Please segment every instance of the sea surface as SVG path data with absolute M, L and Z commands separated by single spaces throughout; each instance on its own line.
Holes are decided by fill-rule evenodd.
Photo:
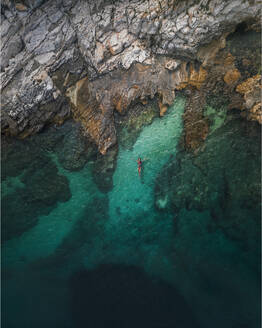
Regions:
M 127 128 L 128 120 L 118 127 L 119 138 L 124 135 L 129 144 L 119 141 L 118 151 L 104 156 L 99 155 L 94 147 L 81 136 L 81 127 L 75 123 L 68 120 L 62 127 L 48 127 L 39 135 L 23 140 L 2 138 L 2 328 L 76 328 L 80 327 L 99 328 L 195 328 L 260 328 L 260 294 L 260 130 L 257 123 L 245 121 L 237 111 L 226 115 L 223 108 L 206 108 L 206 114 L 210 121 L 210 134 L 197 154 L 188 154 L 183 148 L 183 114 L 186 100 L 183 95 L 178 95 L 164 117 L 154 116 L 150 121 L 141 116 L 134 124 L 141 124 L 135 132 Z M 143 161 L 141 178 L 138 174 L 136 161 L 139 156 Z

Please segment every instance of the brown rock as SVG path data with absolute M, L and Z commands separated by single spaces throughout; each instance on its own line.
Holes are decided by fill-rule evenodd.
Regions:
M 142 98 L 140 99 L 142 104 L 144 105 L 148 104 L 148 100 L 146 98 Z
M 248 111 L 248 115 L 247 116 L 249 120 L 255 120 L 261 124 L 262 124 L 262 119 L 261 98 L 261 76 L 262 75 L 258 74 L 254 76 L 250 78 L 249 78 L 237 86 L 236 91 L 244 96 L 245 103 L 245 107 Z
M 113 141 L 113 137 L 109 138 L 112 126 L 112 122 L 108 122 L 106 127 L 105 116 L 104 114 L 105 110 L 103 104 L 99 104 L 96 99 L 92 96 L 89 84 L 88 78 L 84 78 L 79 81 L 72 87 L 68 89 L 66 94 L 69 98 L 71 102 L 72 111 L 73 117 L 76 121 L 80 121 L 86 133 L 87 133 L 97 142 L 99 149 L 101 153 L 105 153 L 107 144 Z
M 258 121 L 261 125 L 262 123 L 262 103 L 260 103 L 262 102 L 258 103 L 251 108 L 249 116 L 249 119 L 252 120 Z
M 190 68 L 190 75 L 188 83 L 193 86 L 194 86 L 198 89 L 200 89 L 207 76 L 207 72 L 201 65 L 199 71 L 196 71 L 191 63 Z
M 160 99 L 158 103 L 160 110 L 160 116 L 164 116 L 165 112 L 167 111 L 168 107 L 167 105 L 163 105 L 163 104 Z
M 178 61 L 165 56 L 155 57 L 152 64 L 144 64 L 138 63 L 134 64 L 127 70 L 118 69 L 113 71 L 102 78 L 90 81 L 86 78 L 79 81 L 72 87 L 68 89 L 67 95 L 72 105 L 72 112 L 75 119 L 81 122 L 84 129 L 94 140 L 98 146 L 101 153 L 105 153 L 107 149 L 116 142 L 116 135 L 112 111 L 116 110 L 121 114 L 125 114 L 130 104 L 138 100 L 144 104 L 150 98 L 157 96 L 160 116 L 164 115 L 169 105 L 173 103 L 175 96 L 175 90 L 180 90 L 187 87 L 191 89 L 193 95 L 188 103 L 184 118 L 185 130 L 185 142 L 187 149 L 196 151 L 208 134 L 208 121 L 203 116 L 203 108 L 205 101 L 205 94 L 209 93 L 218 95 L 222 93 L 232 100 L 229 108 L 250 109 L 250 119 L 258 118 L 260 108 L 257 104 L 257 90 L 248 95 L 243 91 L 245 100 L 240 94 L 242 89 L 247 89 L 245 85 L 239 85 L 236 94 L 234 90 L 234 86 L 240 78 L 240 73 L 235 66 L 235 57 L 225 48 L 225 38 L 213 42 L 211 46 L 205 48 L 207 53 L 199 51 L 198 56 L 206 63 L 197 67 L 192 62 Z M 98 54 L 103 58 L 105 50 L 113 55 L 120 49 L 114 48 L 124 40 L 116 33 L 108 40 L 107 47 L 110 43 L 111 50 L 106 49 L 97 43 Z
M 215 58 L 220 49 L 221 49 L 225 48 L 226 44 L 226 37 L 228 33 L 224 35 L 223 35 L 218 39 L 220 40 L 214 40 L 209 44 L 200 48 L 197 54 L 197 57 L 200 62 L 202 62 L 203 67 L 207 67 L 211 65 L 213 65 Z
M 232 69 L 228 70 L 224 76 L 224 80 L 226 84 L 230 85 L 234 85 L 239 79 L 241 76 L 240 72 L 235 68 L 236 69 Z
M 238 93 L 233 93 L 231 97 L 230 98 L 230 103 L 228 107 L 229 110 L 234 109 L 244 110 L 245 108 L 243 100 L 243 97 Z
M 261 79 L 261 78 L 260 74 L 258 74 L 250 78 L 248 78 L 248 79 L 237 86 L 236 91 L 242 94 L 245 94 L 253 90 L 258 84 L 258 83 Z
M 230 53 L 228 53 L 224 61 L 224 65 L 226 66 L 230 66 L 234 65 L 235 57 Z
M 27 11 L 28 9 L 24 4 L 20 3 L 16 3 L 15 8 L 17 9 L 15 10 L 22 11 Z
M 251 64 L 250 60 L 249 60 L 245 58 L 242 60 L 242 65 L 246 67 L 247 67 Z
M 203 116 L 203 111 L 205 103 L 205 97 L 203 93 L 195 89 L 191 91 L 191 94 L 187 102 L 185 112 L 183 116 L 184 124 L 184 144 L 186 149 L 191 152 L 196 152 L 202 144 L 206 138 L 208 134 L 209 130 L 208 120 Z
M 123 115 L 133 101 L 140 100 L 144 105 L 148 96 L 152 99 L 155 95 L 159 95 L 159 102 L 160 116 L 163 116 L 169 106 L 173 103 L 175 96 L 175 89 L 180 89 L 190 83 L 200 88 L 207 72 L 202 68 L 198 71 L 191 69 L 190 79 L 186 67 L 187 63 L 182 63 L 175 71 L 171 71 L 165 68 L 166 58 L 161 58 L 155 61 L 154 65 L 145 65 L 138 63 L 132 66 L 129 70 L 125 71 L 120 70 L 112 72 L 110 76 L 106 75 L 103 79 L 98 79 L 90 82 L 88 78 L 84 78 L 68 89 L 66 94 L 70 101 L 74 119 L 81 122 L 84 129 L 94 140 L 98 146 L 101 153 L 105 153 L 108 148 L 116 142 L 116 136 L 113 117 L 113 111 L 116 110 Z

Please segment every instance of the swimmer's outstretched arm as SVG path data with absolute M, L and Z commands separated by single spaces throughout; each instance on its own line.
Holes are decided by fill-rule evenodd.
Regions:
M 143 162 L 149 160 L 149 158 L 145 158 L 140 160 Z M 133 160 L 137 162 L 137 159 L 135 159 Z

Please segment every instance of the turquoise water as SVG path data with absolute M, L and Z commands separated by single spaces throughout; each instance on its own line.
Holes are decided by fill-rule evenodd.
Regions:
M 215 110 L 209 107 L 207 114 L 212 115 L 213 123 L 210 134 L 202 151 L 196 156 L 185 153 L 181 141 L 183 130 L 182 118 L 185 102 L 184 96 L 178 96 L 163 118 L 155 118 L 151 123 L 144 126 L 130 147 L 125 147 L 120 143 L 114 164 L 107 154 L 103 159 L 103 173 L 97 175 L 97 168 L 102 159 L 92 147 L 88 146 L 78 132 L 79 127 L 70 121 L 60 128 L 50 128 L 39 135 L 24 141 L 3 140 L 3 150 L 7 154 L 2 159 L 2 210 L 8 209 L 3 217 L 2 273 L 2 327 L 139 327 L 226 327 L 260 327 L 260 189 L 260 150 L 258 125 L 241 120 L 236 112 L 225 118 L 224 112 L 215 117 Z M 139 156 L 144 161 L 141 179 L 138 174 L 136 161 Z M 104 181 L 112 181 L 112 188 L 106 192 L 101 187 Z

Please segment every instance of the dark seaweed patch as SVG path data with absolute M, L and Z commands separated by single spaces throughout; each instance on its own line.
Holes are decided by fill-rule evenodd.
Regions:
M 199 327 L 195 320 L 191 310 L 184 299 L 174 287 L 160 280 L 153 280 L 143 271 L 137 267 L 131 266 L 111 264 L 107 264 L 90 271 L 85 270 L 76 273 L 72 276 L 70 281 L 71 293 L 71 306 L 76 327 L 117 328 L 128 327 L 147 328 L 173 327 L 188 328 L 192 328 Z

